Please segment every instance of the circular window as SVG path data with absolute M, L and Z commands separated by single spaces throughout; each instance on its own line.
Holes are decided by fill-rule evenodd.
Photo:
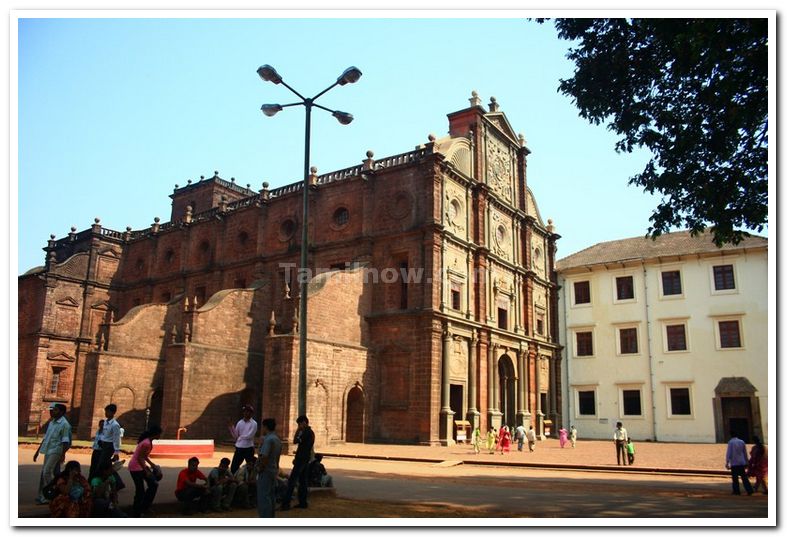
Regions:
M 280 240 L 285 241 L 291 239 L 294 234 L 296 229 L 296 225 L 293 219 L 285 219 L 281 224 L 279 230 L 279 236 Z
M 340 207 L 334 212 L 333 217 L 333 222 L 335 227 L 340 228 L 344 227 L 348 224 L 349 220 L 349 211 L 344 207 Z
M 462 204 L 456 199 L 452 199 L 449 205 L 449 220 L 452 222 L 457 220 L 461 216 L 462 212 Z

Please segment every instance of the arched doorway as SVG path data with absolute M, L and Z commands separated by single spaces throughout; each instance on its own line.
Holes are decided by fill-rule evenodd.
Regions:
M 759 399 L 756 395 L 756 389 L 746 377 L 726 377 L 721 379 L 715 389 L 714 410 L 716 421 L 716 442 L 728 442 L 732 431 L 735 431 L 739 438 L 750 444 L 752 436 L 756 435 L 763 438 L 759 403 Z
M 163 390 L 160 388 L 154 391 L 151 395 L 149 405 L 150 413 L 148 419 L 148 424 L 155 424 L 161 426 L 163 403 Z
M 346 425 L 345 438 L 346 442 L 351 442 L 364 443 L 364 394 L 360 387 L 356 385 L 349 392 L 347 396 Z
M 499 409 L 503 413 L 502 420 L 502 424 L 506 424 L 510 427 L 514 427 L 516 419 L 515 408 L 516 404 L 516 382 L 514 366 L 511 358 L 506 353 L 498 360 L 499 386 Z

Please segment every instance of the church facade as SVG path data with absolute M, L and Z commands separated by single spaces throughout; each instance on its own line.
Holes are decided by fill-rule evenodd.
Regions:
M 541 218 L 527 179 L 528 149 L 493 99 L 486 109 L 474 92 L 469 107 L 448 115 L 449 135 L 418 146 L 413 151 L 377 160 L 370 151 L 360 165 L 309 178 L 309 258 L 307 354 L 307 411 L 320 446 L 336 442 L 375 442 L 447 445 L 456 441 L 456 420 L 477 426 L 532 425 L 542 433 L 561 424 L 561 350 L 558 342 L 557 283 L 554 262 L 558 234 Z M 242 403 L 254 404 L 256 417 L 276 417 L 284 439 L 290 436 L 297 411 L 299 276 L 303 183 L 255 191 L 214 176 L 174 188 L 170 221 L 139 230 L 112 231 L 96 220 L 90 228 L 47 242 L 45 264 L 19 277 L 19 433 L 38 427 L 51 402 L 66 402 L 78 438 L 92 438 L 106 403 L 117 403 L 119 420 L 132 437 L 150 423 L 161 423 L 166 437 L 229 439 L 227 419 L 237 419 Z

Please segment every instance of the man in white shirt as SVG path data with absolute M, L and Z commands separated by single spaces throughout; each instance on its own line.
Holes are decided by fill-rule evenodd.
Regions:
M 233 426 L 230 422 L 228 425 L 231 435 L 235 440 L 235 450 L 230 469 L 231 474 L 235 474 L 243 461 L 247 463 L 254 460 L 254 440 L 258 427 L 257 423 L 252 417 L 254 410 L 251 405 L 246 404 L 242 407 L 243 417 Z
M 65 417 L 67 406 L 57 403 L 50 410 L 51 418 L 43 439 L 32 458 L 35 463 L 40 453 L 44 453 L 44 462 L 41 474 L 36 502 L 39 505 L 49 503 L 43 495 L 43 488 L 54 479 L 56 468 L 65 458 L 65 454 L 71 445 L 71 425 Z
M 625 446 L 628 440 L 627 430 L 622 426 L 622 422 L 616 422 L 616 428 L 613 434 L 613 438 L 616 448 L 617 464 L 620 465 L 622 458 L 623 465 L 627 465 L 627 458 Z
M 99 474 L 99 469 L 108 462 L 113 462 L 118 460 L 121 447 L 121 428 L 119 423 L 114 417 L 117 411 L 117 406 L 112 403 L 105 407 L 105 417 L 104 424 L 97 438 L 100 451 L 100 455 L 96 465 L 91 464 L 89 475 L 89 479 L 91 479 Z
M 526 431 L 524 425 L 520 424 L 515 430 L 515 437 L 518 443 L 518 451 L 523 451 L 523 447 L 526 435 Z
M 528 431 L 527 430 L 527 435 L 529 451 L 532 452 L 535 450 L 536 440 L 536 432 L 531 425 Z

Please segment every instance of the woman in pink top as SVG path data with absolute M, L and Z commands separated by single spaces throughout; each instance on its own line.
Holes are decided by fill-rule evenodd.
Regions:
M 159 438 L 163 430 L 157 425 L 151 425 L 148 430 L 140 435 L 136 448 L 129 462 L 128 467 L 135 486 L 135 493 L 132 511 L 132 516 L 137 517 L 148 515 L 157 491 L 158 483 L 153 474 L 154 465 L 150 460 L 149 455 L 152 450 L 152 440 Z

